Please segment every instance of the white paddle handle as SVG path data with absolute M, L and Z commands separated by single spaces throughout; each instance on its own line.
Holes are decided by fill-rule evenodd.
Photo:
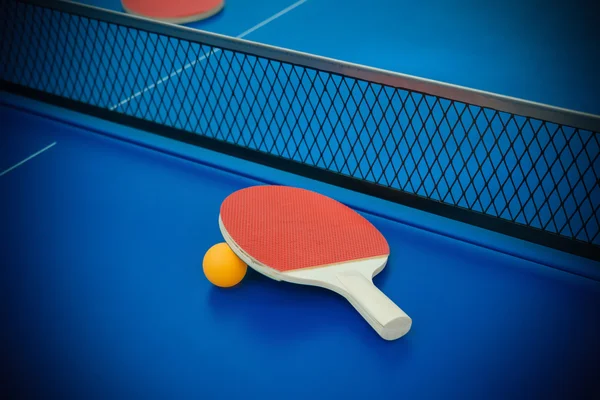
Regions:
M 412 321 L 410 317 L 374 285 L 372 281 L 363 275 L 357 272 L 341 272 L 336 274 L 337 278 L 346 291 L 346 298 L 357 310 L 381 337 L 387 340 L 395 340 L 405 335 L 410 329 L 412 325 Z

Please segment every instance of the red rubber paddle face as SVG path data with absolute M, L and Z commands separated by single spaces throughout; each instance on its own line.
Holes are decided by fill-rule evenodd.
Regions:
M 122 4 L 126 11 L 130 13 L 161 20 L 171 20 L 180 22 L 191 21 L 204 15 L 210 15 L 223 8 L 223 0 L 122 0 Z
M 233 241 L 252 258 L 267 267 L 283 272 L 306 268 L 313 268 L 389 255 L 389 246 L 382 234 L 366 219 L 348 207 L 326 196 L 307 190 L 283 186 L 256 186 L 237 191 L 226 198 L 222 204 L 220 213 L 222 224 Z

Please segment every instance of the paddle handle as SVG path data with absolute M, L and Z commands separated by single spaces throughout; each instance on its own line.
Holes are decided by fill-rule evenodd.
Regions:
M 412 325 L 412 319 L 380 290 L 373 284 L 372 280 L 357 272 L 341 272 L 335 275 L 347 293 L 345 296 L 348 300 L 381 337 L 387 340 L 395 340 L 405 335 L 410 329 Z

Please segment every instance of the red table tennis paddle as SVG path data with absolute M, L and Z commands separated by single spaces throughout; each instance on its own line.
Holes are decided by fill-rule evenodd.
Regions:
M 386 266 L 389 254 L 389 246 L 382 234 L 366 219 L 350 208 L 324 195 L 298 188 L 266 185 L 250 187 L 234 192 L 223 201 L 220 212 L 219 225 L 224 239 L 238 256 L 253 269 L 275 280 L 322 287 L 332 290 L 345 297 L 382 338 L 392 340 L 403 336 L 411 329 L 412 319 L 373 284 L 372 278 Z
M 224 0 L 121 0 L 123 8 L 129 13 L 160 21 L 181 24 L 194 22 L 211 17 L 220 11 L 224 6 Z

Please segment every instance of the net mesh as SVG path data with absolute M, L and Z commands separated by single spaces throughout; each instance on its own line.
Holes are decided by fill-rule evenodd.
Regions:
M 16 1 L 0 0 L 2 7 L 0 54 L 0 79 L 30 88 L 276 156 L 457 207 L 491 216 L 594 245 L 600 245 L 599 209 L 600 205 L 600 137 L 598 133 L 438 97 L 294 64 L 122 25 L 110 21 L 82 16 Z

